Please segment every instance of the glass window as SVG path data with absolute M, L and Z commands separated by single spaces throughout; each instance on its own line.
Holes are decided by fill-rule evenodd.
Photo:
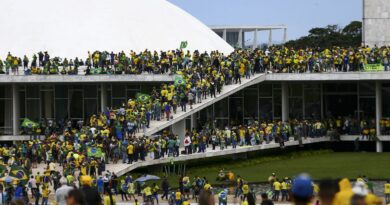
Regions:
M 84 102 L 84 118 L 87 118 L 91 116 L 92 115 L 97 113 L 97 100 L 95 99 L 85 99 Z
M 8 85 L 0 85 L 0 98 L 7 98 L 11 99 L 12 97 L 12 86 Z
M 341 95 L 324 95 L 324 102 L 325 110 L 324 108 L 325 116 L 326 117 L 337 117 L 339 116 L 344 117 L 349 116 L 354 117 L 356 116 L 357 106 L 357 95 L 343 95 L 339 94 Z
M 42 91 L 41 93 L 42 99 L 41 97 L 41 102 L 42 118 L 50 119 L 54 118 L 54 92 L 52 91 Z
M 39 86 L 35 85 L 26 85 L 26 92 L 27 96 L 25 97 L 30 98 L 37 98 L 41 97 L 39 95 L 39 90 L 40 92 Z
M 273 105 L 274 103 L 273 112 L 274 114 L 273 118 L 276 119 L 281 119 L 282 108 L 281 95 L 281 90 L 279 89 L 274 89 L 273 98 Z
M 41 118 L 40 113 L 40 100 L 38 99 L 27 99 L 26 102 L 27 109 L 26 112 L 26 117 L 29 118 L 29 119 L 37 122 L 40 121 Z
M 69 98 L 70 108 L 70 117 L 73 118 L 83 118 L 83 96 L 82 91 L 71 90 Z
M 390 87 L 382 87 L 382 116 L 385 117 L 390 117 Z
M 228 118 L 229 111 L 228 108 L 228 98 L 225 98 L 221 100 L 214 104 L 215 116 L 218 117 L 224 117 Z
M 259 94 L 260 96 L 258 97 L 272 97 L 272 84 L 268 84 L 267 83 L 263 84 L 259 84 Z
M 8 99 L 0 99 L 0 110 L 1 108 L 0 115 L 0 134 L 12 134 L 12 100 Z
M 325 93 L 326 92 L 357 92 L 357 84 L 355 83 L 328 83 L 330 84 L 325 84 L 323 85 Z
M 260 120 L 271 120 L 273 119 L 272 108 L 272 98 L 259 98 L 259 106 Z
M 360 114 L 360 119 L 366 119 L 368 120 L 375 119 L 376 108 L 375 99 L 375 98 L 370 97 L 372 98 L 360 98 L 359 104 L 361 113 Z
M 56 85 L 55 88 L 55 98 L 67 98 L 68 96 L 68 86 L 66 85 Z
M 229 125 L 229 120 L 226 118 L 218 118 L 216 119 L 216 123 L 215 125 L 217 128 L 224 129 L 225 127 Z
M 289 96 L 294 97 L 301 97 L 303 93 L 302 86 L 302 84 L 290 84 L 289 86 L 288 84 L 289 92 Z
M 303 105 L 302 98 L 289 98 L 289 103 L 288 101 L 289 107 L 289 118 L 292 119 L 302 119 L 303 117 Z
M 362 96 L 375 96 L 375 90 L 376 88 L 374 83 L 364 82 L 360 82 L 359 85 L 359 95 Z
M 321 117 L 321 99 L 320 92 L 317 90 L 305 90 L 304 102 L 305 104 L 305 118 L 310 119 L 320 119 Z
M 20 91 L 19 94 L 19 108 L 20 118 L 24 118 L 26 114 L 25 111 L 25 93 L 24 91 Z
M 57 121 L 59 120 L 63 120 L 69 117 L 68 112 L 68 100 L 66 99 L 56 99 L 56 103 L 55 116 Z
M 247 89 L 246 89 L 244 93 L 244 116 L 245 118 L 258 119 L 258 95 L 257 90 Z
M 95 85 L 85 85 L 84 88 L 84 98 L 97 98 L 97 86 Z
M 112 85 L 112 97 L 115 98 L 125 98 L 126 96 L 126 86 L 124 85 Z
M 112 99 L 112 106 L 113 108 L 117 108 L 122 107 L 123 103 L 125 103 L 125 100 L 123 99 Z
M 230 119 L 231 124 L 238 125 L 238 124 L 242 124 L 243 120 L 243 99 L 241 98 L 229 98 Z

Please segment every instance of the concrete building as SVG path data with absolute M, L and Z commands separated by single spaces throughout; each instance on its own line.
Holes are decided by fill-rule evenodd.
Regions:
M 390 45 L 390 1 L 386 0 L 363 0 L 363 37 L 362 41 L 364 45 L 374 46 L 377 45 L 377 46 Z
M 267 45 L 270 46 L 274 43 L 273 34 L 273 30 L 283 30 L 283 38 L 280 42 L 285 43 L 287 40 L 287 26 L 283 25 L 276 25 L 274 26 L 209 26 L 212 30 L 218 34 L 218 35 L 232 46 L 234 47 L 243 48 L 245 45 L 245 33 L 253 33 L 253 37 L 250 42 L 253 48 L 257 48 L 259 45 L 261 34 L 259 33 L 267 33 Z

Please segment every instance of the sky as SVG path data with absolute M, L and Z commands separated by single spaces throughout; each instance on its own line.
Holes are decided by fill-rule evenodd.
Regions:
M 298 38 L 307 35 L 309 30 L 314 27 L 322 27 L 331 24 L 337 24 L 341 26 L 347 25 L 351 21 L 357 20 L 361 21 L 362 17 L 362 0 L 168 0 L 172 3 L 183 9 L 207 25 L 278 25 L 283 24 L 288 26 L 287 36 L 289 40 Z M 273 33 L 273 41 L 281 41 L 283 36 L 282 31 L 277 31 Z M 260 42 L 268 40 L 268 34 L 263 32 L 259 34 Z M 250 34 L 245 38 L 250 41 Z

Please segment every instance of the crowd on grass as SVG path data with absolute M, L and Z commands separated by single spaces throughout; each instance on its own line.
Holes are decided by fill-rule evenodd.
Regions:
M 249 182 L 240 176 L 228 176 L 233 179 L 225 179 L 221 185 L 213 187 L 206 177 L 195 176 L 191 178 L 185 174 L 180 177 L 177 186 L 171 186 L 166 177 L 158 185 L 156 182 L 136 181 L 129 174 L 123 178 L 118 178 L 108 172 L 104 177 L 96 179 L 88 175 L 82 175 L 77 180 L 69 176 L 55 179 L 46 174 L 42 179 L 39 175 L 30 178 L 26 186 L 19 183 L 9 187 L 0 186 L 2 204 L 28 204 L 32 198 L 32 204 L 47 204 L 51 189 L 47 189 L 53 183 L 58 184 L 54 189 L 54 198 L 51 203 L 61 205 L 115 205 L 119 200 L 136 205 L 144 204 L 149 205 L 164 203 L 171 205 L 188 205 L 194 202 L 200 205 L 207 205 L 235 203 L 242 205 L 255 205 L 258 201 L 263 205 L 272 205 L 276 203 L 289 203 L 303 205 L 311 204 L 320 205 L 382 205 L 385 200 L 386 204 L 390 202 L 390 181 L 386 182 L 383 188 L 385 196 L 384 200 L 374 194 L 372 183 L 364 176 L 360 176 L 352 183 L 346 178 L 339 180 L 324 180 L 314 181 L 305 173 L 292 178 L 286 177 L 279 179 L 274 172 L 268 179 L 269 186 L 264 190 L 258 190 Z
M 4 61 L 0 61 L 0 72 L 10 74 L 19 74 L 18 67 L 23 67 L 24 74 L 62 74 L 77 75 L 80 66 L 85 66 L 84 74 L 129 74 L 152 73 L 158 74 L 171 73 L 175 73 L 189 67 L 194 67 L 212 65 L 211 69 L 218 69 L 219 73 L 221 68 L 228 67 L 236 61 L 235 55 L 236 51 L 229 55 L 224 55 L 217 52 L 213 52 L 209 54 L 206 52 L 202 53 L 197 51 L 193 53 L 180 50 L 162 51 L 150 51 L 146 50 L 142 52 L 129 51 L 129 55 L 123 51 L 117 53 L 105 51 L 88 52 L 87 57 L 83 60 L 80 56 L 72 59 L 57 57 L 53 57 L 47 52 L 40 52 L 29 57 L 25 55 L 23 57 L 17 56 L 13 56 L 10 52 L 6 57 Z M 385 70 L 388 70 L 390 55 L 388 47 L 375 47 L 371 48 L 367 47 L 347 48 L 338 47 L 326 48 L 315 48 L 297 49 L 280 46 L 276 46 L 265 49 L 247 50 L 243 52 L 250 54 L 244 58 L 248 61 L 248 69 L 257 72 L 263 72 L 267 71 L 278 72 L 292 72 L 296 73 L 311 72 L 350 71 L 363 71 L 365 64 L 382 64 Z

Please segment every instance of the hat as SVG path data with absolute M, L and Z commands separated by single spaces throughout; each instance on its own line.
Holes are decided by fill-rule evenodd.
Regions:
M 82 185 L 89 186 L 91 186 L 92 182 L 92 178 L 88 175 L 84 175 L 80 177 L 80 181 Z
M 309 198 L 313 196 L 313 188 L 312 181 L 309 175 L 305 174 L 299 174 L 294 180 L 292 184 L 292 195 L 297 197 L 304 198 Z

